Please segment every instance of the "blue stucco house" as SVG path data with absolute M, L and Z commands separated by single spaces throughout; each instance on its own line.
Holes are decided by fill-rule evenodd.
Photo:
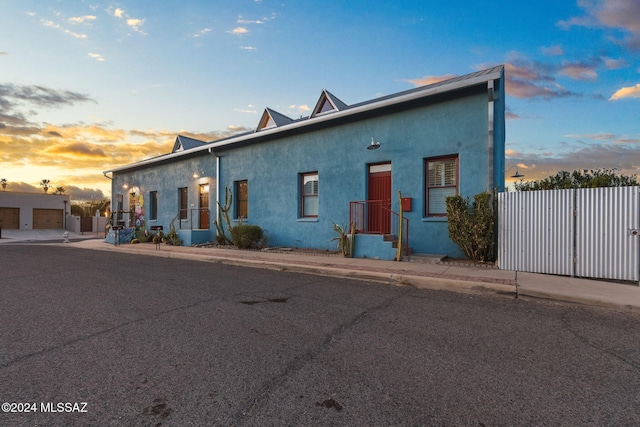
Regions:
M 392 246 L 398 230 L 400 206 L 404 217 L 404 239 L 413 253 L 444 254 L 455 257 L 464 256 L 448 236 L 445 197 L 455 194 L 471 197 L 478 193 L 504 187 L 505 163 L 505 109 L 504 66 L 498 66 L 459 77 L 351 105 L 344 102 L 327 90 L 322 90 L 309 117 L 293 119 L 269 108 L 265 109 L 254 131 L 207 143 L 178 135 L 172 152 L 104 172 L 112 181 L 114 220 L 128 226 L 150 227 L 161 224 L 167 231 L 172 221 L 185 245 L 215 240 L 214 220 L 218 217 L 218 201 L 224 204 L 225 190 L 232 192 L 233 202 L 229 214 L 233 221 L 259 225 L 265 231 L 269 246 L 335 249 L 333 224 L 356 224 L 355 256 L 393 259 L 396 251 Z

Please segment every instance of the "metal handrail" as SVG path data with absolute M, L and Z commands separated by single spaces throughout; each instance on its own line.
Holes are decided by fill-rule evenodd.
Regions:
M 200 217 L 203 213 L 208 213 L 211 211 L 207 208 L 192 208 L 188 209 L 180 209 L 175 219 L 178 219 L 178 229 L 185 229 L 194 230 L 194 212 L 197 212 L 196 221 L 197 221 L 195 229 L 200 229 L 199 225 Z M 185 214 L 183 219 L 183 213 Z
M 390 209 L 391 204 L 390 200 L 365 200 L 363 201 L 354 201 L 350 202 L 350 224 L 355 224 L 355 233 L 367 234 L 392 235 L 396 236 L 399 229 L 399 223 L 400 215 Z M 409 248 L 409 219 L 403 216 L 403 248 L 407 255 Z

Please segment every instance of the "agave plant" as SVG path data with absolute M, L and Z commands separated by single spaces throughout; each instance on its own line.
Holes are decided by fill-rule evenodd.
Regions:
M 350 255 L 350 246 L 349 241 L 348 230 L 343 224 L 342 226 L 336 223 L 333 223 L 333 230 L 339 235 L 335 237 L 330 241 L 337 241 L 337 248 L 341 251 L 342 255 L 346 257 Z

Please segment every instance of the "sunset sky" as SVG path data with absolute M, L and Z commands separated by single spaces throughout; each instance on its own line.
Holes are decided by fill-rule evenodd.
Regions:
M 8 181 L 7 191 L 39 191 L 42 178 L 66 189 L 74 199 L 110 196 L 110 182 L 101 171 L 169 152 L 178 133 L 207 141 L 256 127 L 265 106 L 294 118 L 308 115 L 324 88 L 351 104 L 505 63 L 507 86 L 507 169 L 517 165 L 525 180 L 543 178 L 561 170 L 616 168 L 624 174 L 640 174 L 640 0 L 575 0 L 519 2 L 496 0 L 447 2 L 426 0 L 383 2 L 355 0 L 343 1 L 287 1 L 258 0 L 161 2 L 145 0 L 127 2 L 11 0 L 2 3 L 0 20 L 0 177 Z

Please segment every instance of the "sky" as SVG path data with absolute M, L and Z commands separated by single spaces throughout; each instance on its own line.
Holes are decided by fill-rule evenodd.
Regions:
M 4 0 L 0 9 L 0 178 L 7 179 L 7 191 L 41 191 L 40 182 L 47 178 L 54 187 L 62 186 L 73 200 L 110 197 L 111 187 L 103 171 L 169 152 L 178 134 L 209 141 L 255 128 L 266 106 L 295 119 L 309 114 L 324 88 L 349 105 L 498 65 L 505 65 L 507 98 L 506 147 L 507 178 L 518 170 L 525 181 L 545 178 L 559 171 L 607 168 L 629 175 L 640 174 L 640 0 L 542 0 L 530 2 L 459 0 L 452 2 L 426 0 L 366 1 L 251 0 L 158 2 L 149 0 L 121 1 Z

